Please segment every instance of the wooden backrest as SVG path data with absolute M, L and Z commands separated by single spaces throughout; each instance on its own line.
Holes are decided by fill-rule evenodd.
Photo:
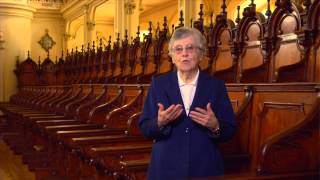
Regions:
M 268 68 L 262 66 L 269 66 L 268 61 L 265 60 L 261 51 L 261 41 L 260 41 L 263 37 L 263 29 L 264 17 L 261 13 L 257 13 L 253 7 L 247 7 L 244 11 L 244 17 L 241 19 L 237 33 L 239 33 L 238 40 L 240 44 L 240 48 L 242 51 L 239 57 L 238 73 L 237 78 L 237 82 L 268 82 Z
M 268 28 L 270 37 L 275 38 L 275 46 L 271 60 L 273 65 L 272 82 L 304 81 L 306 80 L 306 74 L 303 70 L 305 66 L 306 60 L 305 58 L 302 58 L 302 52 L 298 49 L 300 49 L 297 36 L 295 32 L 300 30 L 302 26 L 298 8 L 292 3 L 279 3 L 277 7 L 272 14 Z
M 223 80 L 228 83 L 235 82 L 236 78 L 236 69 L 235 63 L 232 57 L 230 44 L 232 43 L 232 30 L 234 26 L 233 22 L 228 20 L 227 19 L 226 14 L 222 13 L 222 14 L 218 15 L 216 19 L 216 23 L 213 29 L 213 36 L 212 41 L 216 51 L 215 54 L 212 66 L 212 71 L 215 76 Z
M 40 67 L 40 84 L 43 85 L 52 85 L 56 84 L 56 72 L 55 65 L 48 56 L 41 64 Z

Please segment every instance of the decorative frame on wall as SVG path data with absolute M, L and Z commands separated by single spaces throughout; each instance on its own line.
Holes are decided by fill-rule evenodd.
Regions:
M 38 42 L 45 51 L 48 52 L 56 43 L 53 39 L 48 33 L 49 32 L 48 29 L 45 29 L 45 33 L 46 31 L 45 36 L 44 34 Z

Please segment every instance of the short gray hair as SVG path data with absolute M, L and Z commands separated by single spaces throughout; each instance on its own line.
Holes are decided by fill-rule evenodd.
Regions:
M 205 52 L 206 48 L 206 40 L 205 38 L 199 30 L 195 28 L 183 27 L 181 27 L 174 31 L 174 32 L 169 42 L 169 54 L 172 58 L 173 49 L 173 45 L 175 41 L 181 39 L 191 36 L 195 38 L 197 44 L 195 45 L 199 46 L 199 47 L 201 51 L 201 56 L 203 56 Z

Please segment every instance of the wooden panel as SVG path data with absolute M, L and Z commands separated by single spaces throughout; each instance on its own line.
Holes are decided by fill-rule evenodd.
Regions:
M 233 60 L 231 55 L 229 42 L 231 41 L 231 33 L 230 31 L 226 29 L 227 30 L 223 30 L 220 37 L 220 45 L 218 45 L 217 56 L 215 64 L 215 72 L 224 70 L 230 68 L 232 65 Z

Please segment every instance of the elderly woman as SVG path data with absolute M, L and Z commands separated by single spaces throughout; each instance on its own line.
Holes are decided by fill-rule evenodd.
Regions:
M 233 110 L 225 88 L 224 82 L 213 77 L 200 70 L 198 66 L 204 55 L 206 41 L 202 34 L 196 29 L 183 27 L 176 30 L 172 36 L 169 43 L 169 52 L 175 65 L 177 70 L 164 75 L 159 76 L 153 79 L 148 94 L 141 117 L 139 122 L 139 126 L 142 132 L 146 137 L 154 139 L 151 161 L 149 166 L 148 175 L 148 179 L 153 180 L 161 180 L 182 179 L 194 177 L 202 177 L 222 175 L 224 171 L 222 157 L 217 147 L 217 143 L 229 139 L 234 133 L 236 128 L 236 124 Z

